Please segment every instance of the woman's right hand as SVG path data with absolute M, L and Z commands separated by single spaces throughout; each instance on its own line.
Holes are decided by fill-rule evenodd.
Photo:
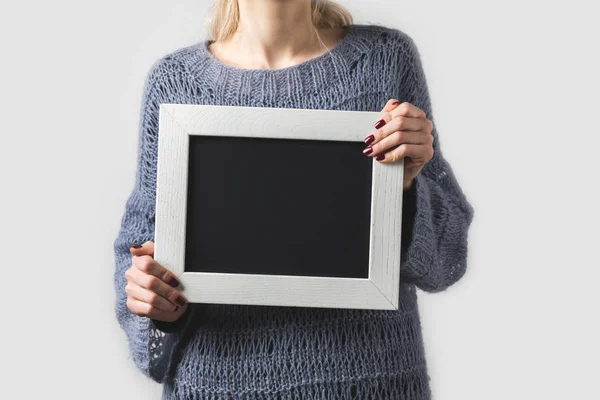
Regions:
M 188 302 L 180 291 L 176 289 L 179 285 L 179 281 L 172 272 L 154 260 L 154 245 L 153 241 L 147 241 L 139 247 L 130 247 L 130 251 L 133 255 L 132 260 L 132 266 L 124 273 L 128 284 L 124 287 L 127 294 L 127 306 L 130 311 L 137 315 L 160 321 L 171 322 L 178 320 L 188 307 Z

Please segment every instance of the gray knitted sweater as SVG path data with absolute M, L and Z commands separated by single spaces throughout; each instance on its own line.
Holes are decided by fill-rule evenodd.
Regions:
M 157 60 L 149 70 L 145 84 L 140 119 L 138 161 L 134 187 L 126 203 L 118 236 L 114 242 L 116 305 L 117 318 L 127 337 L 134 362 L 146 375 L 163 384 L 163 399 L 429 399 L 431 395 L 417 303 L 417 288 L 429 292 L 442 291 L 462 277 L 466 268 L 468 229 L 473 217 L 473 211 L 440 149 L 440 141 L 434 124 L 434 156 L 415 179 L 406 207 L 407 211 L 401 265 L 400 307 L 397 311 L 213 304 L 192 304 L 177 323 L 163 323 L 135 315 L 127 309 L 124 272 L 131 266 L 130 245 L 154 239 L 155 203 L 159 103 L 230 105 L 368 111 L 380 111 L 390 98 L 409 102 L 424 110 L 429 118 L 433 118 L 427 85 L 417 48 L 410 36 L 400 30 L 376 25 L 351 25 L 347 34 L 330 52 L 297 65 L 277 70 L 240 69 L 221 63 L 207 49 L 208 39 L 176 50 Z

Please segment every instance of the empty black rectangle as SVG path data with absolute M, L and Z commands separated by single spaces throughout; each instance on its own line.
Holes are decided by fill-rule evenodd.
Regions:
M 362 154 L 364 143 L 326 140 L 283 139 L 189 135 L 189 155 L 185 267 L 185 272 L 206 272 L 336 277 L 368 278 L 372 171 L 373 159 Z

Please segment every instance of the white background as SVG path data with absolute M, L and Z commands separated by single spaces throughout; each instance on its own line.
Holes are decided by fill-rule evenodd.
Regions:
M 369 1 L 341 1 L 353 12 L 357 23 L 376 23 L 402 29 L 414 38 L 422 55 L 442 147 L 476 212 L 469 236 L 468 273 L 443 294 L 420 294 L 420 305 L 434 399 L 600 399 L 599 294 L 600 269 L 598 123 L 600 100 L 597 6 L 593 1 Z M 89 2 L 59 0 L 50 2 L 12 2 L 3 6 L 0 18 L 1 69 L 0 216 L 2 289 L 0 399 L 62 398 L 67 399 L 159 399 L 161 389 L 135 369 L 114 313 L 112 244 L 134 179 L 140 102 L 144 77 L 152 62 L 166 53 L 205 38 L 209 2 L 140 0 Z

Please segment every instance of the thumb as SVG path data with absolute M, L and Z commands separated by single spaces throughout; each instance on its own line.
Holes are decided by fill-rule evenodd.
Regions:
M 130 247 L 130 251 L 133 255 L 138 256 L 147 255 L 154 256 L 154 242 L 152 241 L 147 241 L 142 244 L 137 245 L 133 245 Z

